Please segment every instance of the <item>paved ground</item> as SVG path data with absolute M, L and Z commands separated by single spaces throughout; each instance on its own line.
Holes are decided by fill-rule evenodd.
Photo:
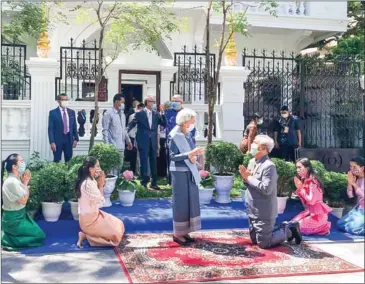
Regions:
M 62 254 L 26 256 L 21 254 L 5 252 L 3 250 L 2 255 L 1 271 L 2 283 L 72 283 L 128 283 L 113 251 L 107 251 L 80 253 L 72 253 Z M 364 273 L 350 273 L 348 274 L 320 275 L 313 276 L 289 277 L 228 281 L 223 283 L 320 283 L 364 283 Z M 356 243 L 329 243 L 315 244 L 321 249 L 357 265 L 364 268 L 364 242 Z

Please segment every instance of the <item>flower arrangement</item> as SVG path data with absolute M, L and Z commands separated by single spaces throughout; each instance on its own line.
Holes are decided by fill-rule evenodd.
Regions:
M 125 170 L 127 171 L 124 171 L 121 177 L 121 181 L 118 186 L 118 190 L 123 191 L 125 190 L 133 192 L 136 191 L 137 185 L 136 181 L 135 180 L 133 172 L 131 171 Z
M 201 178 L 201 182 L 200 184 L 202 189 L 214 188 L 214 183 L 213 176 L 209 172 L 204 170 L 200 170 L 199 173 L 199 174 Z

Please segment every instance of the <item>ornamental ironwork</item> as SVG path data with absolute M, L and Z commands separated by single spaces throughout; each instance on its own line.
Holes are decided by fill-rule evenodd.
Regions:
M 60 47 L 60 72 L 59 77 L 56 78 L 56 87 L 55 94 L 56 98 L 60 94 L 65 92 L 71 100 L 80 101 L 94 101 L 95 95 L 95 80 L 99 71 L 99 50 L 96 39 L 91 44 L 86 44 L 85 40 L 83 40 L 80 47 L 75 46 L 75 42 L 71 37 L 70 46 L 64 47 Z M 99 101 L 107 101 L 107 79 L 103 78 L 98 88 L 103 92 L 99 92 Z
M 31 100 L 31 77 L 27 70 L 26 61 L 26 45 L 1 43 L 1 81 L 3 92 L 3 100 Z
M 297 56 L 293 53 L 289 54 L 273 52 L 267 54 L 265 50 L 261 52 L 243 50 L 243 66 L 252 71 L 244 85 L 245 92 L 244 111 L 245 126 L 251 121 L 254 113 L 258 113 L 264 117 L 264 123 L 261 127 L 261 131 L 273 136 L 273 129 L 282 105 L 286 105 L 291 109 L 293 114 L 300 118 L 303 136 L 303 143 L 305 148 L 361 148 L 363 144 L 363 136 L 364 130 L 362 105 L 363 97 L 363 91 L 360 86 L 361 68 L 362 62 L 357 58 L 349 56 L 339 56 L 331 59 L 314 56 Z

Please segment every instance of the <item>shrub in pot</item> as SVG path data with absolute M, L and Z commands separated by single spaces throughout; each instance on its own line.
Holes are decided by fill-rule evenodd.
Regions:
M 135 199 L 135 195 L 137 186 L 137 182 L 135 179 L 132 171 L 127 171 L 123 172 L 122 176 L 118 185 L 118 192 L 119 198 L 121 205 L 125 207 L 129 207 L 133 205 Z
M 37 181 L 35 185 L 36 186 L 35 190 L 40 199 L 42 203 L 42 212 L 44 217 L 46 221 L 53 222 L 58 220 L 62 210 L 62 206 L 66 189 L 65 184 L 67 173 L 67 165 L 60 163 L 51 163 L 45 165 L 39 172 Z
M 272 158 L 273 163 L 275 164 L 278 176 L 277 186 L 278 214 L 282 214 L 285 210 L 287 201 L 289 197 L 295 190 L 295 186 L 293 178 L 296 174 L 296 167 L 294 163 L 288 162 L 284 160 L 276 158 Z
M 231 203 L 230 192 L 233 186 L 234 174 L 238 169 L 239 164 L 242 162 L 243 156 L 241 152 L 235 144 L 227 142 L 215 142 L 208 145 L 206 151 L 206 160 L 207 164 L 213 166 L 216 172 L 213 174 L 214 180 L 214 186 L 217 193 L 216 202 L 221 203 Z
M 342 193 L 345 193 L 347 186 L 347 175 L 343 173 L 330 172 L 326 172 L 322 181 L 324 189 L 324 199 L 328 205 L 332 208 L 332 214 L 339 218 L 341 218 L 343 214 L 344 207 L 344 202 L 341 197 Z
M 118 149 L 114 145 L 101 143 L 102 144 L 96 144 L 92 149 L 89 154 L 89 155 L 94 157 L 98 159 L 100 164 L 101 169 L 106 173 L 106 176 L 104 188 L 104 207 L 108 207 L 113 206 L 111 202 L 110 197 L 115 188 L 116 183 L 118 176 L 111 174 L 112 169 L 120 168 L 121 162 L 121 157 Z
M 38 176 L 38 172 L 34 171 L 32 174 L 31 180 L 29 185 L 29 189 L 30 193 L 26 206 L 26 210 L 29 215 L 34 219 L 36 215 L 36 214 L 41 206 L 41 202 L 40 197 L 36 189 L 37 183 L 39 178 Z
M 201 178 L 201 182 L 199 188 L 199 200 L 201 204 L 209 204 L 211 201 L 213 195 L 214 187 L 214 181 L 213 177 L 210 173 L 210 172 L 203 170 L 199 171 L 199 173 Z
M 84 161 L 87 157 L 87 155 L 79 155 L 72 157 L 67 163 L 68 168 L 70 169 L 75 165 L 82 165 Z
M 76 196 L 75 189 L 75 187 L 78 175 L 78 171 L 79 169 L 82 165 L 82 163 L 73 163 L 71 167 L 68 171 L 65 182 L 65 199 L 69 202 L 71 210 L 72 215 L 74 220 L 78 220 L 78 200 Z

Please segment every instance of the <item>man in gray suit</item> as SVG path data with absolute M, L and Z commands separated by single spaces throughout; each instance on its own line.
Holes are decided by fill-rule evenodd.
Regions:
M 269 158 L 268 155 L 274 147 L 274 141 L 268 135 L 257 135 L 251 147 L 251 154 L 255 157 L 249 162 L 248 169 L 241 165 L 239 169 L 241 175 L 247 187 L 245 200 L 249 219 L 250 231 L 250 237 L 253 243 L 258 245 L 260 248 L 265 249 L 278 245 L 286 241 L 290 242 L 291 240 L 295 239 L 296 244 L 300 244 L 302 240 L 298 222 L 289 222 L 280 224 L 275 230 L 274 228 L 276 219 L 278 215 L 277 208 L 277 181 L 278 177 L 275 165 Z

